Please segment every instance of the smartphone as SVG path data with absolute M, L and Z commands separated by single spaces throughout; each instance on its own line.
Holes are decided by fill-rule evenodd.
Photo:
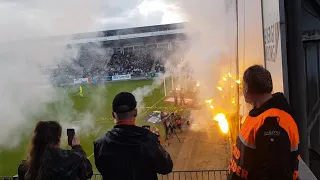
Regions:
M 69 146 L 72 146 L 72 141 L 75 135 L 75 129 L 67 129 L 68 143 Z
M 150 130 L 150 126 L 148 125 L 144 125 L 141 127 L 149 130 Z

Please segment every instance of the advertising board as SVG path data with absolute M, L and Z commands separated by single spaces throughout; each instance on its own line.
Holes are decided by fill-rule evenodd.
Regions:
M 90 83 L 97 83 L 98 82 L 98 78 L 96 77 L 92 77 L 94 78 L 88 77 L 90 78 L 82 78 L 74 79 L 74 84 Z
M 112 80 L 112 76 L 107 76 L 107 75 L 102 78 L 107 81 L 111 81 Z
M 116 75 L 112 76 L 112 81 L 126 80 L 130 80 L 131 78 L 131 74 L 127 74 L 123 75 Z
M 77 78 L 79 79 L 74 79 L 74 84 L 77 84 L 86 83 L 90 81 L 89 79 L 91 78 Z

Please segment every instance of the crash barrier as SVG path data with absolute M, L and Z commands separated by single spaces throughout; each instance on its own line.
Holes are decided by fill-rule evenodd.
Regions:
M 158 175 L 158 179 L 161 180 L 226 180 L 227 176 L 227 170 L 200 170 L 198 171 L 174 171 L 167 175 Z M 92 180 L 102 180 L 102 176 L 99 174 L 94 174 L 91 179 Z M 16 177 L 1 177 L 0 180 L 18 180 L 18 178 Z
M 159 176 L 159 180 L 226 180 L 227 178 L 227 170 L 201 170 L 197 171 L 174 171 L 171 173 L 167 175 L 161 175 Z
M 12 176 L 14 177 L 1 177 L 0 180 L 18 180 L 18 177 L 16 176 Z
M 159 175 L 158 178 L 160 180 L 226 180 L 227 178 L 227 170 L 199 170 L 197 171 L 174 171 L 167 175 Z M 303 161 L 304 160 L 300 160 L 299 167 L 299 180 L 317 180 L 317 179 L 308 167 Z M 18 180 L 17 176 L 13 176 L 15 177 L 0 177 L 0 180 Z M 99 174 L 94 174 L 91 180 L 102 180 L 102 176 Z
M 158 175 L 158 179 L 161 180 L 226 180 L 227 174 L 227 170 L 200 170 L 198 171 L 174 171 L 167 175 Z M 102 176 L 98 174 L 96 174 L 90 179 L 93 180 L 102 180 Z

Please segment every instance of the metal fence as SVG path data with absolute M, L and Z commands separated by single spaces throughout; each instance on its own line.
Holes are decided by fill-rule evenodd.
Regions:
M 18 178 L 16 177 L 0 177 L 0 180 L 18 180 Z
M 158 179 L 161 180 L 226 180 L 227 176 L 227 171 L 225 170 L 200 170 L 198 171 L 174 171 L 171 173 L 167 175 L 158 175 Z M 91 180 L 102 180 L 102 176 L 99 174 L 94 174 Z M 0 180 L 18 180 L 18 178 L 16 177 L 0 177 Z
M 171 173 L 167 175 L 161 175 L 159 176 L 159 180 L 226 180 L 227 178 L 227 171 L 225 170 L 201 170 L 199 171 L 174 171 Z

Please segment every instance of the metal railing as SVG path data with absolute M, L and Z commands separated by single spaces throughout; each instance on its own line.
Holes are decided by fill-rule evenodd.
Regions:
M 200 170 L 198 171 L 174 171 L 167 175 L 158 175 L 158 179 L 161 180 L 226 180 L 227 176 L 227 170 Z M 102 180 L 102 176 L 99 174 L 94 174 L 91 179 L 92 180 Z M 18 180 L 18 178 L 16 177 L 0 177 L 0 180 Z
M 0 177 L 0 180 L 18 180 L 18 177 L 14 176 L 12 177 Z
M 159 176 L 159 180 L 226 180 L 227 178 L 227 170 L 201 170 L 197 171 L 174 171 L 171 173 L 167 175 L 161 175 Z
M 197 171 L 174 171 L 167 175 L 158 175 L 158 179 L 161 180 L 226 180 L 227 178 L 227 170 L 199 170 Z M 94 174 L 91 180 L 102 180 L 102 176 L 99 174 Z
M 197 171 L 174 171 L 167 175 L 158 175 L 158 179 L 161 180 L 226 180 L 227 178 L 227 170 L 199 170 Z M 299 164 L 299 180 L 317 180 L 317 179 L 313 174 L 305 163 L 301 160 Z M 92 180 L 102 180 L 102 176 L 99 174 L 94 174 L 91 179 Z M 0 177 L 0 180 L 17 180 L 19 179 L 15 176 L 13 177 Z

